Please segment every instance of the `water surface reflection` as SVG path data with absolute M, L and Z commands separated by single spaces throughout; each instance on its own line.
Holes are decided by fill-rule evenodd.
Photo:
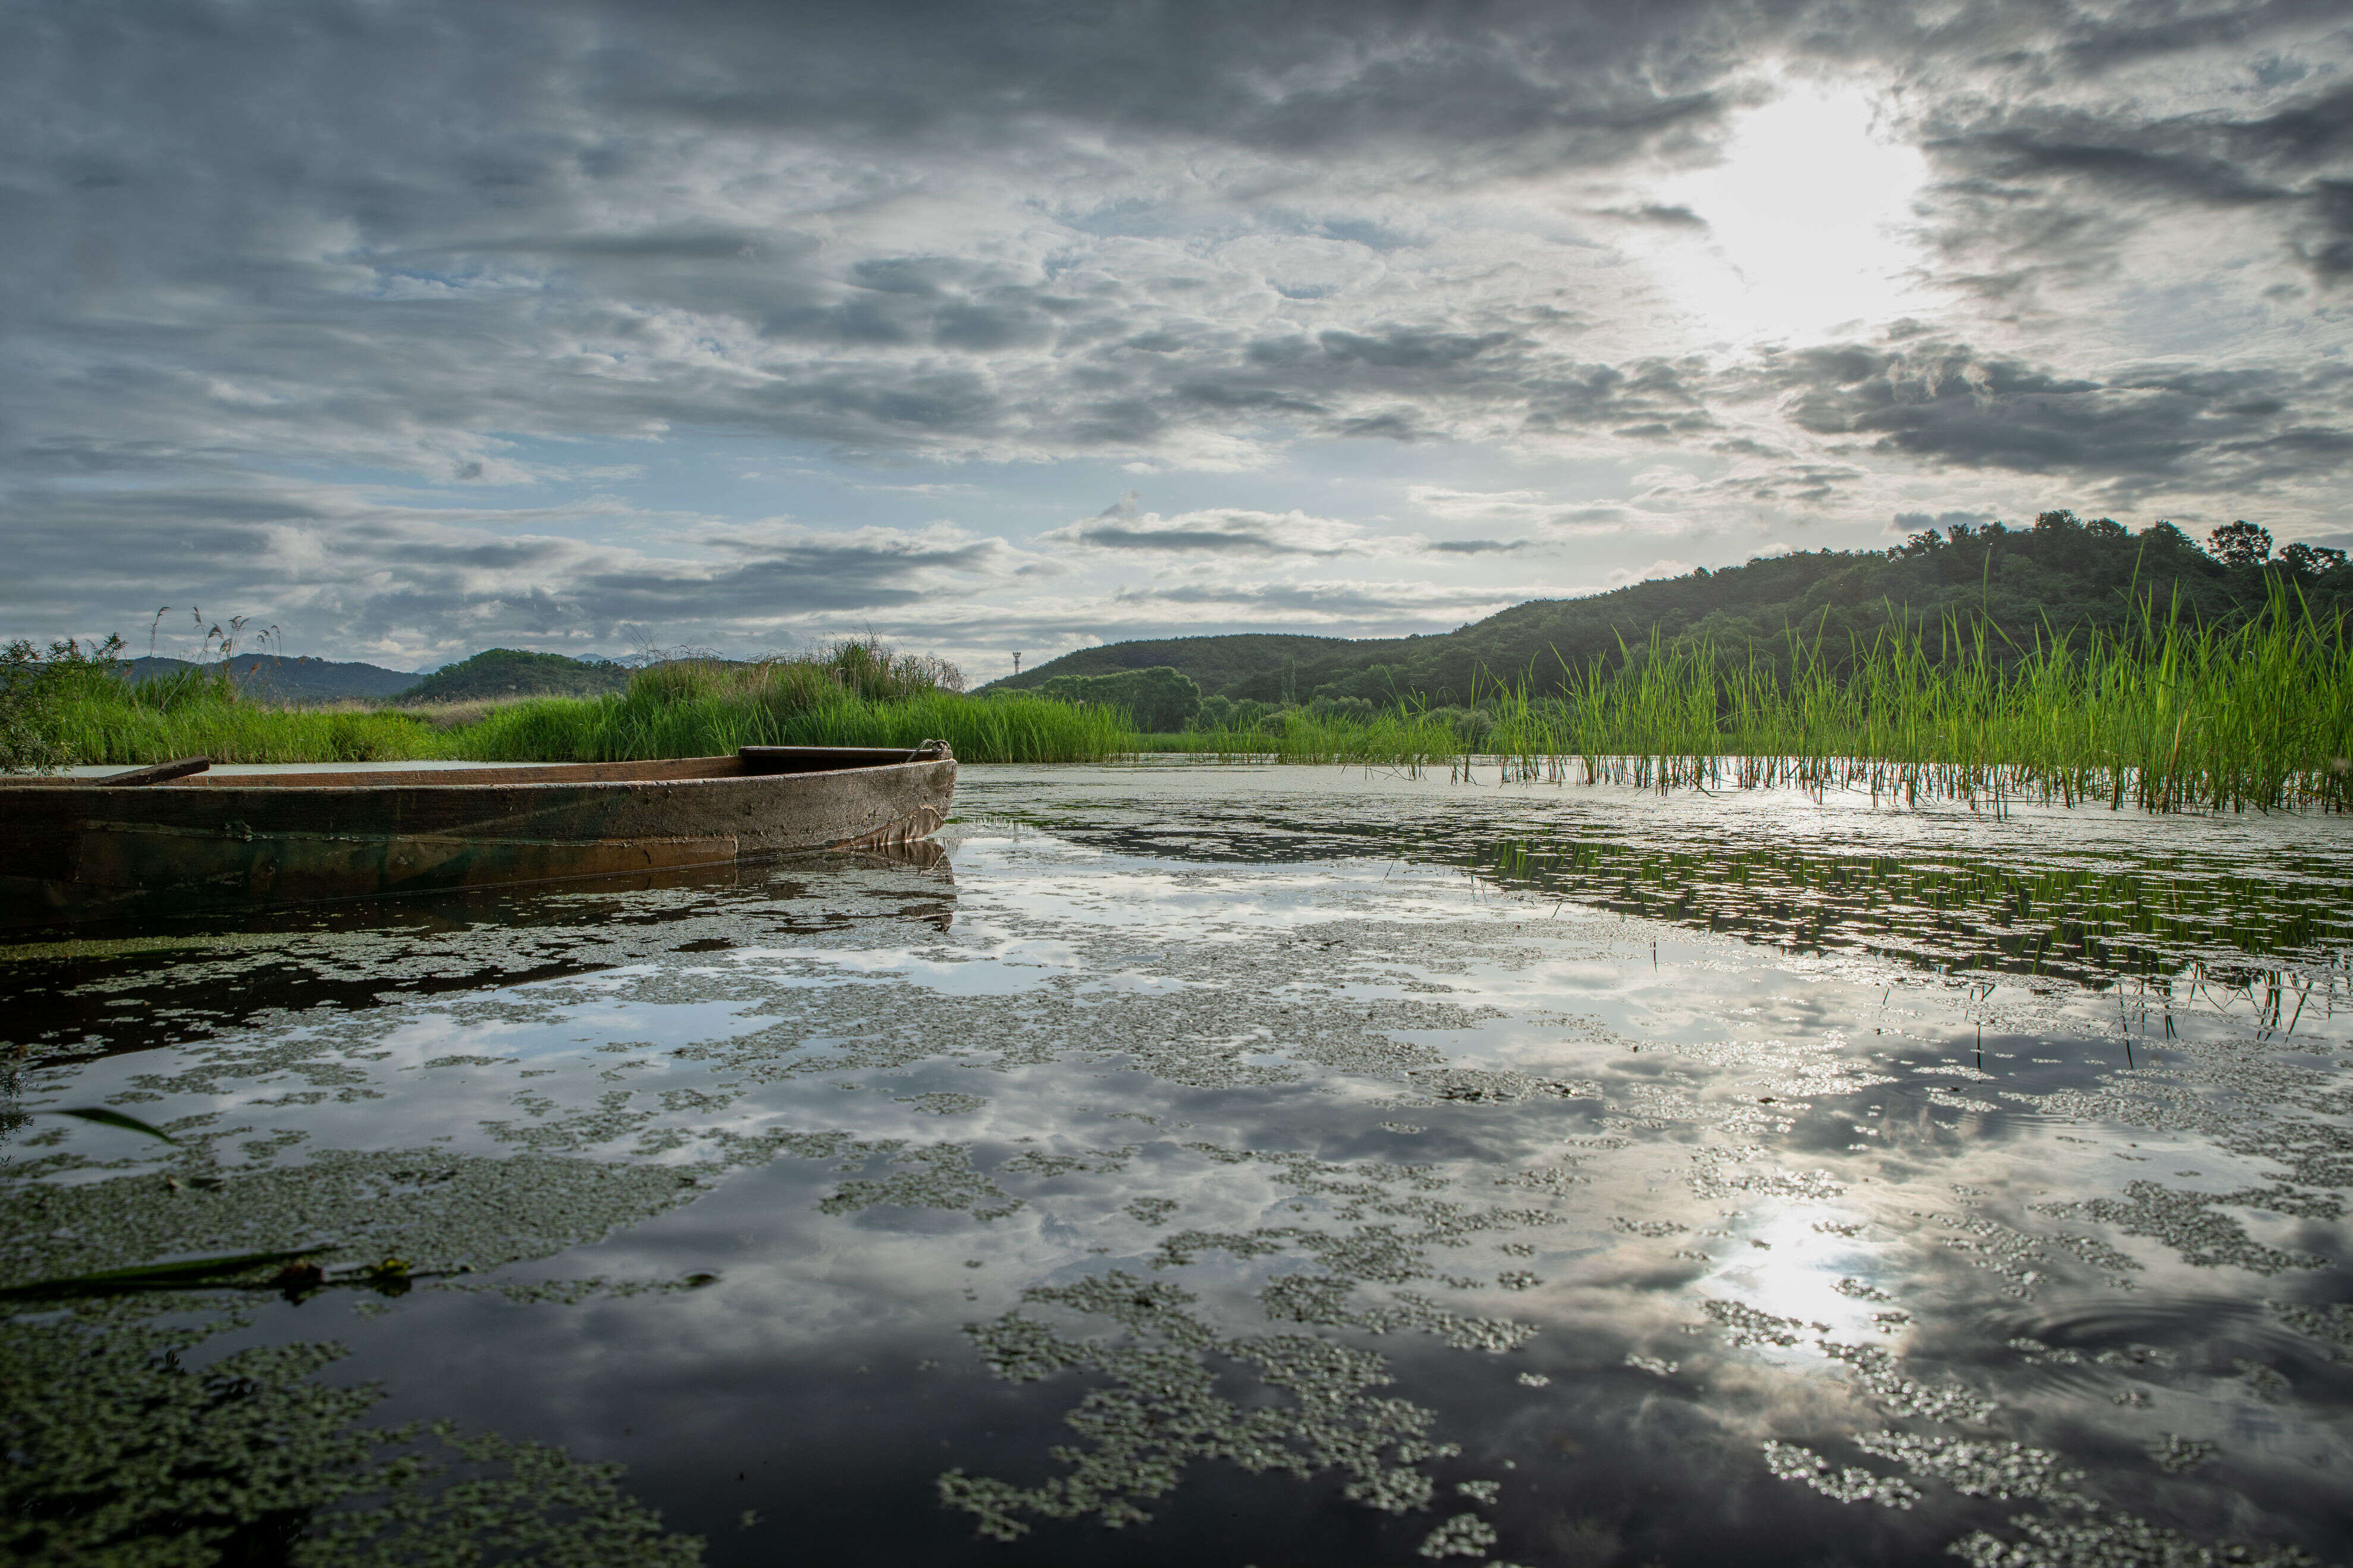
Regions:
M 329 1289 L 195 1295 L 182 1368 L 335 1341 L 350 1352 L 299 1386 L 386 1391 L 364 1422 L 432 1419 L 628 1466 L 623 1490 L 722 1563 L 1323 1563 L 2189 1562 L 2204 1547 L 2340 1555 L 2353 1340 L 2342 1196 L 2352 1181 L 2342 823 L 1876 811 L 1829 802 L 1454 786 L 1310 770 L 968 770 L 945 866 L 839 866 L 207 934 L 206 945 L 16 952 L 23 1107 L 112 1103 L 165 1125 L 183 1146 L 37 1116 L 11 1136 L 12 1279 L 216 1252 L 312 1248 Z M 15 1324 L 18 1363 L 62 1384 L 73 1331 L 130 1344 L 140 1309 L 52 1304 Z M 522 1507 L 587 1480 L 492 1456 Z

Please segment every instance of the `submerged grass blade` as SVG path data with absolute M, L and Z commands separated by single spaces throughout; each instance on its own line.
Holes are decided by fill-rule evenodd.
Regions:
M 177 1145 L 178 1140 L 162 1130 L 132 1116 L 105 1107 L 87 1107 L 55 1110 L 45 1113 L 64 1116 L 140 1133 Z
M 256 1252 L 106 1271 L 28 1283 L 0 1289 L 0 1300 L 100 1295 L 128 1290 L 166 1288 L 215 1281 L 271 1265 L 283 1265 L 311 1256 L 320 1248 L 291 1251 Z

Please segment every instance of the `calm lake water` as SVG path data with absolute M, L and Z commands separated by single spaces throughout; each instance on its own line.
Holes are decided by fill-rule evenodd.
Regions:
M 2353 821 L 1873 806 L 1867 799 L 1447 783 L 1324 768 L 965 768 L 955 819 L 933 852 L 130 931 L 0 951 L 0 1034 L 17 1052 L 1 1180 L 7 1283 L 233 1252 L 312 1250 L 325 1284 L 16 1299 L 4 1334 L 16 1529 L 140 1508 L 109 1474 L 215 1475 L 275 1510 L 233 1541 L 244 1562 L 281 1561 L 365 1456 L 334 1434 L 431 1420 L 569 1453 L 477 1449 L 495 1506 L 554 1517 L 609 1483 L 721 1564 L 1234 1564 L 2199 1563 L 2353 1557 Z M 40 1112 L 100 1104 L 167 1127 L 180 1145 Z M 467 1501 L 427 1488 L 418 1519 Z

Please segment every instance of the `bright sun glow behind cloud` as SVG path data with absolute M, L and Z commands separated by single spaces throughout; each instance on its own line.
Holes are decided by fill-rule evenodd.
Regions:
M 1709 226 L 1704 237 L 1672 246 L 1660 258 L 1675 296 L 1706 336 L 1740 341 L 1814 337 L 1843 323 L 1880 320 L 1902 313 L 1915 299 L 1908 278 L 1919 260 L 1911 228 L 1913 202 L 1928 176 L 1920 151 L 1893 140 L 1875 126 L 1871 98 L 1857 88 L 1796 89 L 1740 120 L 1720 164 L 1664 183 L 1653 199 L 1690 209 Z

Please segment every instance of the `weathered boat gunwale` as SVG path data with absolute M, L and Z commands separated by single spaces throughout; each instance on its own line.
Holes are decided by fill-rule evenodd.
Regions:
M 199 773 L 146 784 L 124 775 L 61 777 L 50 775 L 0 776 L 0 785 L 62 790 L 138 789 L 143 795 L 164 791 L 234 789 L 371 791 L 546 785 L 559 787 L 628 783 L 663 784 L 730 781 L 821 773 L 834 775 L 948 760 L 943 749 L 937 755 L 925 755 L 922 748 L 743 747 L 736 753 L 691 758 L 564 763 L 532 763 L 470 768 L 387 769 L 370 771 L 291 771 L 277 773 Z M 809 766 L 774 765 L 801 763 Z
M 0 924 L 49 923 L 145 907 L 275 904 L 531 883 L 727 862 L 768 855 L 877 847 L 925 837 L 944 822 L 957 768 L 943 745 L 910 752 L 863 748 L 746 748 L 734 756 L 492 769 L 191 776 L 111 788 L 106 780 L 54 781 L 10 794 L 0 806 Z

